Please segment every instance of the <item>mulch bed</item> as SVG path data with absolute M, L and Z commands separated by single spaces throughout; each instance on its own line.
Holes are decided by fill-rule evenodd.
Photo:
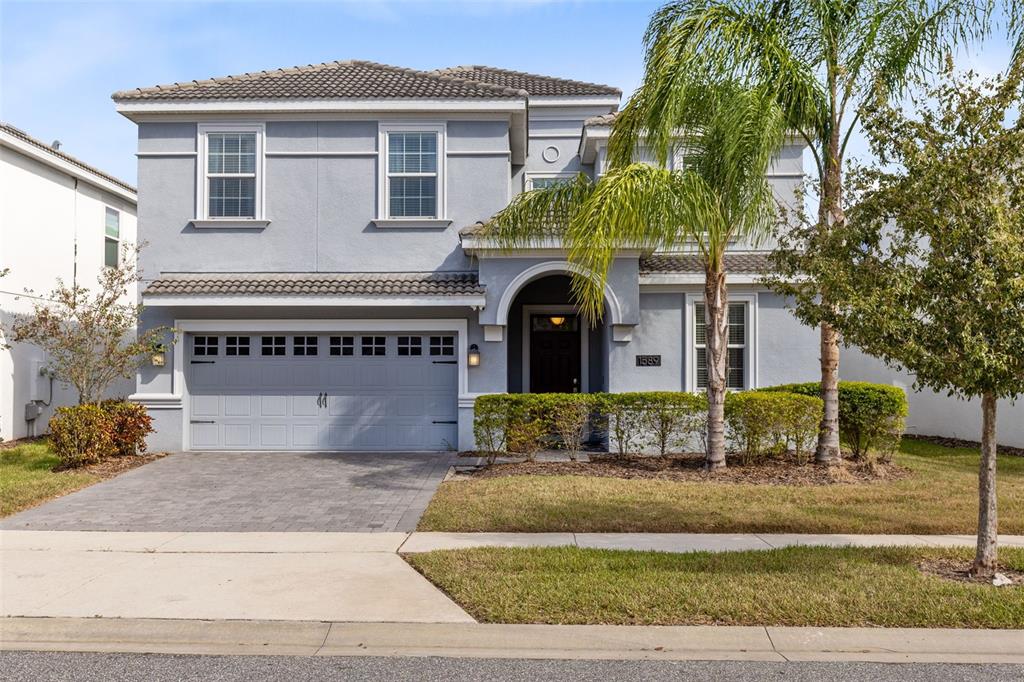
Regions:
M 141 455 L 112 457 L 103 461 L 81 467 L 80 470 L 96 475 L 104 479 L 111 478 L 131 469 L 133 469 L 161 458 L 170 453 L 160 452 L 158 453 L 146 453 Z M 54 471 L 58 471 L 70 469 L 70 467 L 59 467 L 54 467 Z
M 970 575 L 971 562 L 946 558 L 925 559 L 918 564 L 919 570 L 925 574 L 953 581 L 983 585 L 990 585 L 992 581 Z M 1024 586 L 1024 572 L 1013 570 L 1001 566 L 996 572 L 1010 579 L 1012 584 L 1003 587 L 1015 587 Z
M 913 435 L 904 435 L 904 439 L 918 440 L 946 447 L 955 448 L 967 448 L 979 450 L 981 446 L 980 442 L 960 439 L 937 436 Z M 1013 456 L 1024 457 L 1024 448 L 1020 448 L 1003 445 L 997 445 L 997 454 Z
M 616 456 L 590 454 L 591 462 L 538 462 L 498 463 L 463 473 L 466 478 L 479 479 L 526 475 L 570 475 L 613 478 L 679 481 L 711 481 L 715 482 L 769 485 L 822 485 L 862 483 L 897 480 L 910 476 L 909 469 L 892 464 L 874 464 L 846 461 L 837 466 L 825 467 L 813 464 L 799 465 L 792 462 L 776 460 L 745 466 L 731 458 L 724 469 L 708 471 L 703 468 L 704 458 L 702 454 L 684 454 L 662 457 L 632 457 L 623 459 Z

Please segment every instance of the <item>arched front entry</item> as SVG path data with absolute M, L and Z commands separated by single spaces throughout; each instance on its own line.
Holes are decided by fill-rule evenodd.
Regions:
M 565 274 L 552 274 L 534 279 L 520 288 L 509 303 L 506 309 L 508 392 L 593 392 L 607 390 L 607 319 L 592 326 L 571 302 L 570 277 Z

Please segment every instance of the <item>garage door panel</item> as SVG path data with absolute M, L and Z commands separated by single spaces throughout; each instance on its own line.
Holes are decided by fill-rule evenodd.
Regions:
M 260 408 L 259 416 L 264 417 L 283 417 L 288 416 L 288 408 L 289 396 L 277 395 L 264 395 L 258 397 Z
M 228 423 L 223 426 L 224 440 L 224 446 L 230 448 L 252 448 L 254 445 L 252 437 L 252 432 L 253 428 L 251 424 L 232 424 Z
M 253 399 L 250 395 L 225 395 L 223 398 L 223 414 L 227 417 L 248 417 L 253 416 L 253 411 L 252 407 Z
M 285 356 L 262 356 L 257 346 L 251 356 L 225 356 L 198 358 L 203 364 L 189 364 L 186 369 L 190 401 L 190 417 L 198 423 L 190 425 L 191 445 L 194 449 L 329 450 L 432 450 L 450 448 L 456 443 L 457 367 L 446 358 L 397 355 L 397 334 L 387 334 L 386 356 L 362 356 L 358 335 L 352 356 L 329 355 L 329 334 L 319 335 L 320 356 L 296 356 L 289 337 Z
M 286 424 L 269 424 L 265 423 L 259 425 L 259 447 L 266 449 L 287 449 L 288 444 L 287 437 L 287 433 L 288 429 Z
M 292 397 L 292 415 L 298 417 L 314 417 L 318 415 L 321 408 L 319 402 L 319 395 L 315 396 L 311 395 L 300 395 Z

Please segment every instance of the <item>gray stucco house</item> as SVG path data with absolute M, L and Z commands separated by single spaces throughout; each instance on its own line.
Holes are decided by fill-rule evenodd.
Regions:
M 139 240 L 148 244 L 141 255 L 144 325 L 173 325 L 180 334 L 162 366 L 147 365 L 140 370 L 134 399 L 149 407 L 158 429 L 149 446 L 169 450 L 424 450 L 473 448 L 472 407 L 476 396 L 492 392 L 559 391 L 694 390 L 701 387 L 699 317 L 703 274 L 694 255 L 621 252 L 610 272 L 604 320 L 595 328 L 579 318 L 569 300 L 568 263 L 556 239 L 510 253 L 493 248 L 476 227 L 522 191 L 580 173 L 602 174 L 610 123 L 622 93 L 613 87 L 473 65 L 425 72 L 360 61 L 346 61 L 118 92 L 113 95 L 118 111 L 138 124 Z M 817 335 L 789 315 L 780 298 L 757 284 L 764 253 L 737 243 L 729 257 L 731 306 L 730 386 L 743 388 L 817 378 Z M 769 173 L 780 199 L 790 198 L 802 175 L 802 148 L 797 143 L 785 148 Z

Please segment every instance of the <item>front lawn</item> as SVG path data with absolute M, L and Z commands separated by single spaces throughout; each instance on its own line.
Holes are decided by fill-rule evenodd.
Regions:
M 420 531 L 595 532 L 746 532 L 935 534 L 976 532 L 978 451 L 965 448 L 949 448 L 919 440 L 905 439 L 895 461 L 912 472 L 899 480 L 823 485 L 780 485 L 594 477 L 571 475 L 529 475 L 449 481 L 442 484 L 419 523 Z M 999 532 L 1010 534 L 1024 533 L 1024 457 L 999 456 Z
M 970 560 L 971 551 L 909 548 L 844 548 L 794 547 L 765 551 L 679 554 L 558 547 L 554 548 L 481 548 L 406 555 L 406 560 L 481 622 L 522 623 L 663 625 L 684 624 L 986 628 L 1024 628 L 1024 586 L 1002 587 L 957 582 L 922 574 L 916 566 L 924 559 Z M 1002 549 L 1000 562 L 1015 570 L 1024 570 L 1024 549 Z
M 46 441 L 38 441 L 0 449 L 0 517 L 6 516 L 92 484 L 101 479 L 99 475 L 82 470 L 51 471 L 60 461 L 50 449 Z

